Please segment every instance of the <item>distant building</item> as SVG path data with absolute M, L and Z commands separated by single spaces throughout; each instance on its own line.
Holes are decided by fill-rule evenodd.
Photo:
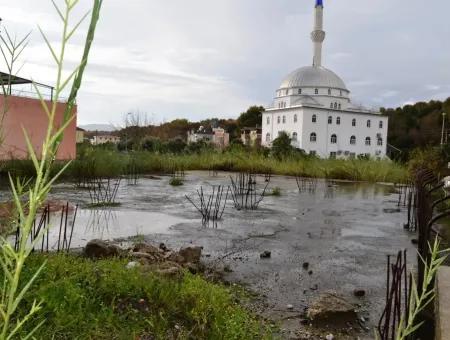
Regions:
M 42 149 L 42 145 L 48 128 L 48 117 L 42 106 L 38 93 L 30 89 L 31 80 L 26 79 L 0 72 L 0 80 L 1 84 L 5 85 L 5 90 L 10 93 L 5 96 L 0 94 L 0 108 L 1 122 L 0 135 L 1 139 L 0 148 L 0 160 L 15 159 L 25 159 L 29 157 L 29 154 L 24 133 L 26 131 L 34 150 L 39 158 Z M 76 115 L 75 116 L 64 131 L 64 135 L 55 158 L 61 160 L 68 160 L 76 158 L 76 121 L 77 107 L 74 106 L 72 114 Z M 46 106 L 51 107 L 53 99 L 53 88 L 47 85 L 35 83 L 40 89 L 41 95 L 44 99 Z M 55 126 L 60 126 L 63 122 L 66 105 L 65 101 L 59 101 L 56 106 L 56 112 L 54 122 Z
M 77 127 L 76 130 L 76 144 L 83 143 L 85 139 L 85 130 L 81 128 Z
M 108 143 L 117 144 L 120 142 L 120 137 L 112 135 L 94 135 L 91 140 L 91 144 L 94 145 L 99 145 Z
M 195 143 L 203 141 L 203 142 L 210 143 L 220 148 L 226 148 L 229 144 L 229 135 L 224 129 L 219 127 L 217 128 L 206 128 L 201 125 L 197 131 L 194 130 L 188 131 L 187 142 L 190 143 Z
M 249 146 L 260 146 L 261 144 L 262 128 L 256 127 L 254 128 L 245 128 L 241 129 L 241 140 L 244 145 Z
M 322 66 L 322 44 L 325 38 L 325 33 L 323 29 L 323 0 L 316 0 L 314 29 L 311 34 L 314 50 L 313 65 L 300 68 L 287 75 L 277 90 L 272 105 L 264 110 L 262 122 L 262 145 L 271 146 L 273 141 L 284 131 L 291 137 L 293 146 L 314 155 L 325 158 L 352 158 L 362 155 L 381 158 L 386 156 L 388 117 L 382 115 L 378 112 L 353 104 L 350 99 L 350 92 L 341 78 L 332 71 Z

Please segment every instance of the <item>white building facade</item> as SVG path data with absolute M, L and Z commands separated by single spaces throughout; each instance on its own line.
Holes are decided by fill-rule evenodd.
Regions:
M 270 147 L 272 142 L 284 131 L 291 137 L 293 146 L 323 158 L 350 158 L 362 155 L 377 158 L 382 158 L 386 156 L 388 118 L 377 112 L 351 104 L 350 93 L 342 79 L 332 71 L 323 67 L 321 63 L 322 57 L 322 46 L 325 36 L 323 29 L 323 0 L 316 0 L 314 29 L 311 35 L 314 49 L 313 65 L 300 68 L 289 74 L 283 81 L 277 91 L 271 107 L 267 108 L 263 114 L 262 129 L 262 145 Z

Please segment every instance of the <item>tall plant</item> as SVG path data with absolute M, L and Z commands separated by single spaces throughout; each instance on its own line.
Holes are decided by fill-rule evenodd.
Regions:
M 55 176 L 51 175 L 52 166 L 65 130 L 75 118 L 73 110 L 88 58 L 103 0 L 93 0 L 92 10 L 84 15 L 76 24 L 70 27 L 70 19 L 74 9 L 78 4 L 80 0 L 65 0 L 62 8 L 51 0 L 62 23 L 62 33 L 59 49 L 55 50 L 49 40 L 40 27 L 41 34 L 49 49 L 57 68 L 54 97 L 51 102 L 45 101 L 37 85 L 33 84 L 41 103 L 42 108 L 46 114 L 48 119 L 47 130 L 39 154 L 35 151 L 25 130 L 24 134 L 27 144 L 28 152 L 35 169 L 35 179 L 31 185 L 25 186 L 22 181 L 15 181 L 9 176 L 14 203 L 18 214 L 17 226 L 20 230 L 20 237 L 18 250 L 14 249 L 6 239 L 2 238 L 0 242 L 0 265 L 3 271 L 4 280 L 0 300 L 0 340 L 11 339 L 17 335 L 23 325 L 28 321 L 40 310 L 41 302 L 35 300 L 29 310 L 27 315 L 21 318 L 16 314 L 18 306 L 46 264 L 44 262 L 28 282 L 22 282 L 22 271 L 26 261 L 33 247 L 43 236 L 46 230 L 41 230 L 38 236 L 34 238 L 30 245 L 28 241 L 37 212 L 45 201 L 53 184 L 69 164 L 63 167 Z M 80 63 L 67 77 L 63 76 L 66 48 L 70 40 L 82 23 L 91 13 L 90 24 L 86 39 L 83 57 Z M 71 85 L 70 94 L 67 102 L 63 120 L 60 126 L 56 125 L 55 119 L 57 112 L 57 106 L 63 92 Z M 25 337 L 30 339 L 32 332 Z M 42 325 L 40 323 L 35 329 Z

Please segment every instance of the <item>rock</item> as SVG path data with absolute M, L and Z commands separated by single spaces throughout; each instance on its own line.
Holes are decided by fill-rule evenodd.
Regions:
M 180 249 L 179 254 L 180 255 L 184 258 L 185 262 L 195 263 L 199 263 L 200 261 L 202 251 L 202 247 L 188 247 Z
M 291 310 L 295 307 L 291 304 L 288 304 L 286 307 L 287 309 Z
M 304 268 L 302 269 L 306 269 L 305 270 L 309 268 L 309 262 L 304 262 L 302 266 Z
M 178 264 L 182 264 L 187 262 L 183 256 L 182 256 L 177 252 L 168 252 L 164 257 L 166 260 L 178 263 Z
M 136 267 L 139 266 L 139 263 L 135 261 L 130 261 L 132 262 L 129 262 L 126 266 L 127 269 L 131 269 Z
M 84 249 L 84 253 L 88 258 L 95 259 L 113 257 L 119 256 L 123 253 L 123 249 L 118 246 L 102 240 L 96 239 L 89 241 L 86 245 Z
M 171 277 L 178 277 L 182 275 L 182 270 L 178 267 L 169 267 L 171 268 L 162 269 L 158 269 L 156 272 L 161 275 Z
M 316 283 L 314 286 L 310 287 L 311 288 L 309 289 L 314 291 L 318 289 L 318 285 Z
M 267 251 L 265 251 L 260 254 L 260 258 L 271 258 L 271 252 L 266 250 Z
M 145 243 L 139 243 L 133 246 L 133 252 L 141 253 L 154 254 L 160 254 L 161 252 L 162 251 L 158 248 L 152 245 Z
M 133 258 L 135 258 L 143 261 L 149 264 L 155 263 L 160 261 L 162 257 L 158 254 L 152 254 L 141 252 L 133 252 L 129 255 Z
M 333 340 L 334 338 L 333 334 L 329 334 L 327 335 L 326 335 L 325 339 L 328 340 Z
M 354 296 L 359 297 L 364 297 L 366 293 L 365 290 L 361 289 L 355 289 L 353 292 Z
M 159 249 L 160 249 L 164 252 L 170 251 L 169 250 L 164 243 L 160 243 L 159 245 Z
M 197 274 L 200 270 L 199 271 L 199 266 L 196 264 L 190 263 L 188 263 L 183 266 L 188 269 L 190 273 L 195 274 Z
M 307 272 L 309 273 L 307 274 L 312 275 L 313 273 L 313 271 L 311 270 Z
M 355 307 L 350 303 L 343 298 L 332 292 L 327 292 L 320 295 L 310 306 L 307 313 L 309 319 L 314 320 L 328 320 L 332 322 L 345 320 L 350 320 L 352 321 L 356 319 Z
M 225 271 L 223 272 L 230 273 L 232 272 L 232 270 L 229 265 L 225 265 L 223 270 Z

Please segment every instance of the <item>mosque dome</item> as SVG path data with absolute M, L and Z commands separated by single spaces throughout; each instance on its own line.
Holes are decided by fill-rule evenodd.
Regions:
M 347 87 L 341 78 L 332 71 L 328 69 L 321 66 L 306 66 L 295 70 L 285 77 L 280 86 L 280 89 L 299 88 L 330 88 L 348 91 Z

